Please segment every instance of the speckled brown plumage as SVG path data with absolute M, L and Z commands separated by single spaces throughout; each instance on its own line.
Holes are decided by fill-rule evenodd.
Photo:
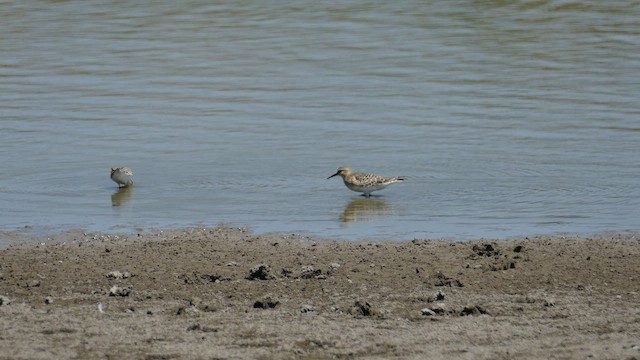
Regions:
M 382 177 L 370 173 L 352 172 L 348 167 L 340 167 L 337 172 L 328 178 L 328 179 L 338 175 L 342 177 L 344 184 L 351 190 L 357 192 L 362 192 L 365 196 L 370 197 L 371 192 L 381 190 L 393 183 L 404 181 L 404 177 Z

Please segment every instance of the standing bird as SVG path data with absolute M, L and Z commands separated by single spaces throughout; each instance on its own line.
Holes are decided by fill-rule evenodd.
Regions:
M 328 179 L 338 175 L 342 177 L 344 184 L 351 190 L 357 192 L 362 192 L 367 197 L 371 197 L 371 192 L 381 190 L 393 183 L 404 181 L 404 177 L 381 177 L 373 174 L 352 172 L 348 167 L 340 167 L 335 174 L 327 178 Z
M 127 187 L 134 184 L 132 178 L 133 173 L 131 169 L 126 167 L 117 167 L 115 168 L 111 168 L 111 174 L 110 176 L 113 181 L 117 183 L 119 187 Z

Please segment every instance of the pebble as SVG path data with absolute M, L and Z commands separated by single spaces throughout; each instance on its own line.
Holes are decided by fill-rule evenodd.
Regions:
M 254 301 L 253 308 L 258 309 L 273 309 L 280 304 L 280 302 L 271 298 L 270 296 L 266 296 L 263 300 L 259 300 L 255 302 Z
M 327 270 L 327 274 L 330 275 L 331 275 L 337 271 L 340 267 L 341 265 L 337 263 L 334 262 L 334 263 L 329 264 L 329 269 Z
M 308 265 L 302 267 L 300 278 L 307 279 L 315 278 L 321 275 L 321 270 L 317 270 L 312 267 L 313 266 Z
M 316 310 L 310 305 L 303 305 L 300 311 L 304 314 L 305 313 L 315 312 Z
M 114 285 L 110 290 L 109 292 L 109 296 L 120 296 L 124 297 L 129 295 L 131 291 L 131 289 L 129 288 L 124 288 L 117 286 Z
M 125 279 L 131 277 L 131 274 L 128 272 L 123 272 L 125 273 L 118 271 L 112 271 L 106 274 L 106 276 L 107 278 L 112 279 Z
M 425 308 L 421 309 L 421 312 L 423 316 L 429 316 L 444 315 L 446 312 L 446 306 L 442 303 L 435 303 L 434 305 L 429 308 Z
M 250 269 L 250 273 L 246 278 L 246 279 L 251 280 L 268 280 L 273 279 L 276 277 L 271 274 L 271 267 L 265 264 L 259 264 Z
M 475 305 L 477 306 L 468 306 L 463 308 L 459 315 L 462 316 L 481 315 L 488 314 L 488 313 L 483 307 L 479 306 Z
M 436 314 L 432 309 L 428 308 L 425 308 L 421 309 L 421 314 L 424 316 L 435 316 Z
M 356 301 L 353 306 L 350 310 L 350 313 L 355 316 L 372 316 L 376 315 L 376 312 L 368 302 L 364 302 Z

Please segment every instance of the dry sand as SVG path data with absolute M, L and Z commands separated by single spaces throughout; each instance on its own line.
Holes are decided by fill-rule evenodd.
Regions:
M 0 359 L 331 359 L 335 358 L 402 359 L 640 359 L 640 237 L 632 235 L 601 236 L 593 239 L 550 237 L 496 241 L 486 240 L 461 243 L 431 240 L 396 242 L 349 242 L 311 239 L 303 236 L 252 235 L 244 229 L 218 228 L 167 231 L 152 235 L 63 234 L 40 245 L 25 244 L 0 250 Z

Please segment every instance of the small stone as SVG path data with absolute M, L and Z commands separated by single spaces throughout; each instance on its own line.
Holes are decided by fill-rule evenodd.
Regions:
M 273 309 L 277 306 L 279 305 L 279 301 L 277 301 L 273 300 L 269 295 L 262 300 L 258 300 L 253 304 L 253 308 L 258 309 Z
M 351 309 L 350 308 L 350 313 L 355 316 L 374 316 L 376 313 L 370 304 L 366 302 L 363 303 L 359 301 L 356 301 Z
M 309 279 L 314 278 L 320 275 L 321 274 L 321 270 L 317 270 L 312 267 L 313 266 L 307 265 L 309 266 L 303 266 L 302 268 L 300 277 L 303 279 Z
M 246 278 L 246 279 L 251 280 L 268 280 L 276 278 L 270 273 L 271 269 L 268 265 L 264 264 L 260 264 L 250 269 L 250 273 Z
M 107 272 L 106 277 L 109 279 L 125 279 L 131 277 L 131 274 L 128 272 L 123 272 L 125 273 L 118 271 L 112 271 L 108 273 Z
M 493 244 L 487 243 L 483 243 L 485 244 L 475 244 L 472 246 L 472 250 L 479 256 L 488 256 L 486 257 L 496 256 L 500 255 L 501 251 L 494 248 Z
M 44 302 L 47 306 L 48 305 L 53 303 L 53 298 L 51 296 L 46 296 L 48 297 L 45 297 Z
M 198 316 L 199 312 L 200 311 L 196 308 L 191 306 L 181 306 L 176 310 L 175 314 L 179 316 L 189 316 L 194 317 Z
M 439 314 L 445 314 L 446 312 L 446 307 L 444 303 L 436 303 L 431 306 L 431 309 L 434 313 Z
M 303 305 L 301 309 L 301 313 L 306 313 L 315 312 L 316 310 L 310 305 Z
M 5 305 L 7 305 L 11 304 L 11 300 L 8 298 L 4 296 L 0 296 L 0 306 Z
M 464 307 L 462 311 L 460 312 L 460 316 L 479 315 L 484 314 L 488 314 L 488 313 L 485 309 L 481 307 L 476 305 L 477 306 L 470 306 Z
M 109 292 L 109 296 L 120 296 L 125 297 L 130 295 L 131 289 L 129 288 L 124 288 L 117 286 L 114 285 L 110 290 Z
M 439 271 L 438 271 L 431 277 L 435 279 L 434 285 L 438 287 L 464 287 L 464 285 L 457 279 L 450 278 Z
M 425 308 L 421 309 L 422 315 L 427 316 L 443 315 L 446 313 L 446 309 L 444 304 L 442 303 L 435 303 L 437 304 L 433 304 L 430 308 Z
M 424 316 L 435 316 L 436 314 L 432 309 L 428 308 L 425 308 L 421 309 L 421 314 Z
M 32 287 L 39 287 L 41 283 L 40 282 L 39 280 L 35 279 L 33 280 L 32 280 L 28 283 L 27 283 L 25 287 L 29 288 Z
M 283 268 L 281 272 L 281 275 L 286 278 L 289 278 L 293 272 L 289 269 L 287 268 Z

